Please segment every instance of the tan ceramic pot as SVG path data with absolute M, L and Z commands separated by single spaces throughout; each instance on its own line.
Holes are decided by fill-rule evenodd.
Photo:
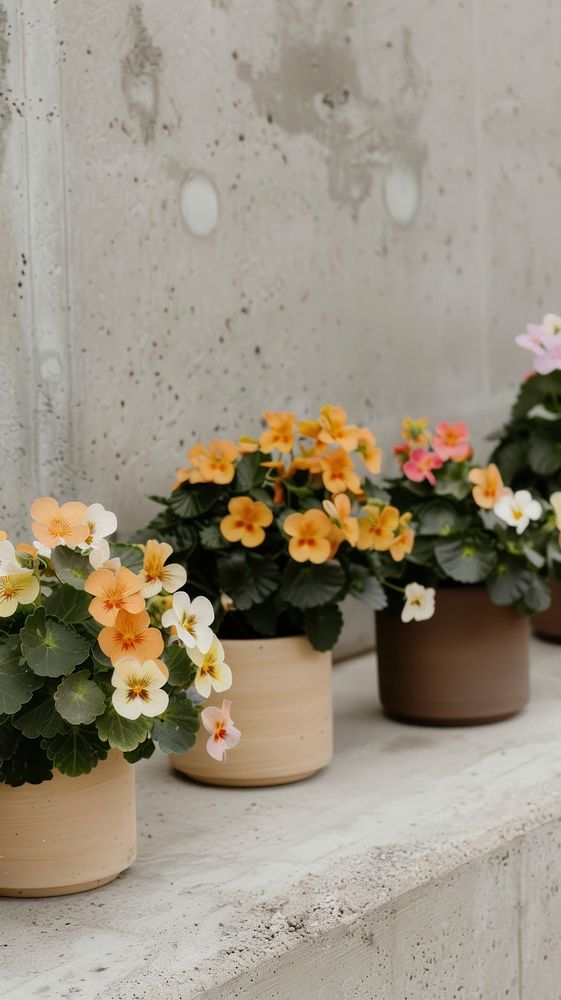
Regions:
M 492 603 L 484 587 L 443 588 L 437 591 L 435 616 L 428 621 L 403 624 L 397 615 L 386 611 L 377 614 L 377 642 L 380 697 L 384 710 L 391 718 L 415 723 L 441 725 L 470 725 L 498 721 L 514 715 L 526 705 L 529 695 L 529 621 L 510 608 L 500 607 Z
M 201 726 L 194 748 L 183 755 L 171 755 L 172 766 L 189 777 L 205 783 L 227 786 L 262 786 L 282 784 L 303 780 L 328 764 L 332 756 L 332 715 L 331 654 L 316 652 L 305 637 L 223 641 L 227 663 L 232 667 L 233 683 L 229 691 L 211 697 L 209 704 L 220 706 L 225 696 L 232 701 L 232 719 L 243 735 L 240 744 L 230 751 L 223 763 L 212 759 L 205 750 L 209 733 Z
M 111 751 L 105 761 L 100 762 L 91 773 L 71 778 L 55 771 L 52 779 L 37 785 L 28 784 L 15 788 L 0 784 L 0 896 L 36 897 L 62 895 L 84 891 L 108 883 L 134 862 L 136 855 L 136 831 L 134 769 L 118 751 Z
M 532 620 L 532 627 L 535 635 L 548 641 L 561 643 L 561 581 L 551 580 L 551 605 L 547 610 L 534 616 Z

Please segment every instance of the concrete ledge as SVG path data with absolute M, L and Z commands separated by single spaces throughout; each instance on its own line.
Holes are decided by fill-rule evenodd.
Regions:
M 374 657 L 367 656 L 335 668 L 337 756 L 330 770 L 301 785 L 261 790 L 212 790 L 172 776 L 161 756 L 138 767 L 140 851 L 138 864 L 114 884 L 82 896 L 34 902 L 14 900 L 0 902 L 2 1000 L 27 1000 L 35 996 L 89 1000 L 368 1000 L 521 1000 L 561 998 L 561 896 L 559 889 L 561 834 L 561 649 L 536 643 L 533 649 L 533 701 L 524 715 L 499 725 L 461 730 L 416 729 L 391 723 L 380 715 L 374 695 Z

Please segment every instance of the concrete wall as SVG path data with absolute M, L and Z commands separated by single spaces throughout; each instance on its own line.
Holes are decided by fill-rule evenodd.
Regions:
M 22 512 L 37 492 L 101 501 L 118 511 L 124 531 L 142 524 L 153 509 L 144 494 L 167 490 L 186 447 L 196 439 L 253 430 L 262 407 L 291 407 L 311 414 L 322 401 L 340 401 L 390 443 L 403 413 L 470 419 L 478 435 L 498 421 L 527 362 L 511 341 L 525 319 L 559 307 L 553 286 L 561 209 L 559 196 L 561 71 L 558 55 L 561 8 L 550 0 L 368 2 L 332 0 L 144 0 L 140 3 L 76 0 L 0 0 L 0 220 L 1 230 L 0 423 L 3 451 L 0 522 L 18 531 Z

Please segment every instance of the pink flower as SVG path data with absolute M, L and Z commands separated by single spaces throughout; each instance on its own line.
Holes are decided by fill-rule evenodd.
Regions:
M 408 460 L 403 466 L 403 471 L 407 478 L 416 482 L 420 482 L 426 479 L 431 485 L 435 486 L 436 480 L 432 470 L 441 468 L 444 462 L 438 455 L 423 448 L 413 450 Z
M 547 332 L 544 326 L 536 324 L 529 323 L 526 329 L 526 333 L 520 335 L 515 338 L 515 342 L 520 346 L 531 351 L 537 355 L 543 354 L 545 350 L 544 343 L 544 338 Z
M 545 375 L 549 374 L 554 371 L 561 369 L 561 335 L 556 333 L 546 333 L 543 340 L 544 347 L 544 351 L 537 356 L 534 363 L 535 370 L 540 374 Z
M 442 422 L 436 425 L 432 446 L 438 457 L 444 460 L 463 461 L 471 455 L 471 447 L 469 443 L 469 432 L 464 422 L 450 423 Z
M 241 733 L 234 725 L 230 717 L 231 701 L 223 700 L 221 709 L 211 706 L 204 709 L 201 714 L 201 718 L 204 728 L 211 734 L 206 745 L 207 752 L 210 756 L 219 761 L 224 759 L 226 751 L 236 746 L 240 741 Z

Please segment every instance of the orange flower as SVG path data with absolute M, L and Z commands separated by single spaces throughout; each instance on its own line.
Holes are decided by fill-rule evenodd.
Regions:
M 174 491 L 185 482 L 195 483 L 204 481 L 203 477 L 199 470 L 192 467 L 181 467 L 177 469 L 176 475 L 176 479 L 172 488 L 172 492 Z
M 343 448 L 338 448 L 323 456 L 321 460 L 324 487 L 332 493 L 349 491 L 356 494 L 360 492 L 361 488 L 360 478 L 355 469 L 351 457 Z
M 412 514 L 408 512 L 401 516 L 393 540 L 390 545 L 389 550 L 394 561 L 399 562 L 403 560 L 412 550 L 415 538 L 415 534 L 410 525 Z
M 39 554 L 37 548 L 27 543 L 19 543 L 16 547 L 16 553 L 33 557 L 33 558 L 37 558 Z
M 259 440 L 259 446 L 261 451 L 269 453 L 276 449 L 284 454 L 290 453 L 294 445 L 294 426 L 296 421 L 296 417 L 293 413 L 289 413 L 274 411 L 265 411 L 262 415 L 267 425 L 268 429 L 261 434 Z
M 0 530 L 0 541 L 6 540 L 8 537 L 7 532 L 3 530 Z
M 188 458 L 195 467 L 194 472 L 190 472 L 190 482 L 203 481 L 226 485 L 233 480 L 235 473 L 235 462 L 239 455 L 238 447 L 231 441 L 215 439 L 209 442 L 208 447 L 198 444 L 191 448 L 188 454 Z M 197 472 L 202 478 L 196 478 Z
M 140 593 L 142 583 L 141 579 L 125 567 L 121 567 L 115 572 L 107 568 L 102 568 L 91 573 L 85 582 L 84 590 L 95 597 L 89 606 L 89 612 L 96 621 L 105 626 L 115 625 L 119 611 L 125 611 L 131 614 L 137 614 L 143 611 L 145 606 L 144 600 Z
M 35 500 L 31 507 L 31 514 L 34 520 L 32 527 L 34 537 L 44 545 L 51 549 L 61 544 L 74 548 L 85 542 L 89 534 L 89 527 L 84 521 L 87 509 L 83 503 L 77 502 L 67 502 L 61 506 L 53 499 L 49 497 L 43 497 Z
M 473 498 L 478 506 L 485 509 L 492 509 L 503 494 L 505 489 L 501 475 L 499 470 L 495 464 L 490 464 L 485 468 L 475 468 L 470 471 L 468 477 L 471 482 L 475 484 L 472 492 Z
M 430 445 L 430 434 L 427 430 L 428 424 L 428 420 L 425 418 L 410 419 L 405 417 L 402 421 L 402 438 L 408 445 L 417 447 Z
M 222 519 L 220 529 L 224 537 L 231 542 L 241 542 L 243 546 L 252 548 L 260 545 L 265 540 L 265 533 L 263 529 L 272 523 L 273 515 L 269 508 L 264 504 L 258 501 L 254 501 L 248 496 L 232 498 L 228 504 L 229 514 Z
M 357 450 L 360 455 L 365 466 L 371 473 L 378 474 L 381 468 L 382 452 L 377 445 L 376 439 L 373 433 L 367 428 L 360 428 L 358 432 L 358 439 Z
M 398 526 L 400 518 L 399 510 L 392 506 L 381 507 L 374 504 L 367 504 L 364 509 L 364 517 L 359 518 L 359 536 L 357 548 L 361 550 L 372 549 L 379 551 L 387 551 L 394 540 L 394 533 Z
M 352 451 L 357 448 L 359 431 L 355 425 L 346 425 L 347 413 L 341 406 L 324 405 L 320 411 L 320 422 L 321 428 L 317 436 L 319 441 L 325 444 L 336 444 L 340 446 L 346 451 Z
M 359 534 L 359 527 L 358 520 L 351 516 L 351 502 L 349 498 L 346 494 L 340 493 L 335 495 L 333 501 L 328 500 L 323 501 L 323 508 L 332 520 L 333 526 L 341 535 L 340 541 L 345 540 L 349 542 L 352 546 L 356 546 Z M 339 536 L 332 530 L 332 539 L 334 540 Z
M 158 629 L 150 627 L 150 618 L 148 612 L 142 611 L 137 614 L 132 614 L 122 609 L 117 615 L 114 626 L 105 626 L 99 634 L 98 641 L 101 649 L 110 658 L 113 666 L 125 657 L 133 657 L 142 663 L 146 660 L 154 660 L 158 658 L 164 649 L 163 637 Z
M 316 508 L 307 510 L 304 514 L 298 513 L 290 514 L 283 523 L 283 529 L 290 536 L 289 553 L 294 560 L 298 562 L 310 561 L 316 564 L 322 563 L 330 558 L 331 546 L 328 537 L 331 533 L 332 525 L 326 514 Z
M 298 431 L 303 436 L 313 438 L 317 440 L 319 435 L 322 430 L 322 425 L 319 420 L 317 421 L 303 420 L 298 422 Z

